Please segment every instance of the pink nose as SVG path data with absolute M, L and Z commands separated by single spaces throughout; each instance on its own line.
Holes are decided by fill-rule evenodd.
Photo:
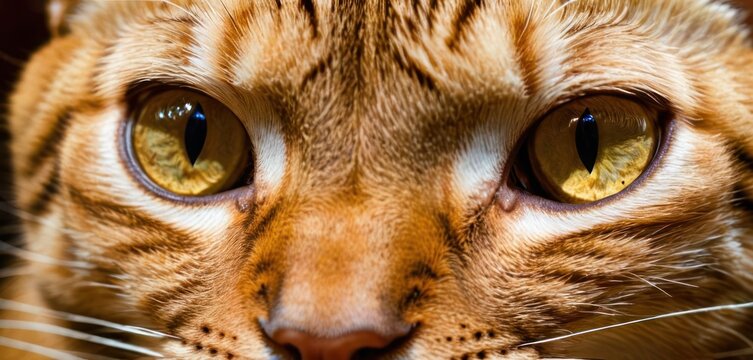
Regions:
M 335 338 L 323 338 L 312 336 L 302 331 L 287 329 L 278 329 L 271 337 L 274 342 L 282 346 L 293 347 L 301 356 L 303 360 L 350 360 L 358 351 L 366 349 L 383 349 L 395 340 L 406 334 L 398 334 L 387 336 L 381 335 L 375 332 L 367 331 L 361 331 L 349 333 Z

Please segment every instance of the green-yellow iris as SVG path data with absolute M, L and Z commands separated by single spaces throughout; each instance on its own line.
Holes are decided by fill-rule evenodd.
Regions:
M 529 143 L 529 155 L 533 170 L 542 187 L 549 193 L 560 201 L 574 203 L 586 203 L 602 199 L 622 191 L 641 175 L 650 163 L 655 153 L 659 137 L 657 126 L 658 111 L 654 109 L 632 101 L 616 97 L 606 96 L 599 96 L 574 101 L 550 113 L 536 128 L 532 139 Z M 583 121 L 584 114 L 590 114 L 598 127 L 598 135 L 594 134 L 597 140 L 587 139 L 575 133 L 579 122 Z M 578 148 L 579 142 L 591 141 L 596 150 L 595 159 L 590 172 L 584 161 L 584 154 Z
M 238 182 L 248 169 L 250 158 L 250 141 L 244 126 L 232 112 L 216 100 L 194 92 L 181 90 L 173 90 L 158 94 L 147 99 L 135 115 L 135 121 L 132 132 L 133 152 L 145 174 L 156 184 L 175 194 L 193 196 L 213 194 L 224 190 Z M 198 131 L 192 130 L 198 126 L 192 123 L 199 120 L 203 121 Z

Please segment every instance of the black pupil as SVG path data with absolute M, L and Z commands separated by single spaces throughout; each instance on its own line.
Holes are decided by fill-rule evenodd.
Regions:
M 197 104 L 194 110 L 191 114 L 187 122 L 184 139 L 187 154 L 192 166 L 194 166 L 201 153 L 204 146 L 207 134 L 207 123 L 206 116 L 201 105 Z
M 576 131 L 576 147 L 581 161 L 587 170 L 592 173 L 597 158 L 599 143 L 598 127 L 597 126 L 596 119 L 591 113 L 587 107 L 578 120 Z

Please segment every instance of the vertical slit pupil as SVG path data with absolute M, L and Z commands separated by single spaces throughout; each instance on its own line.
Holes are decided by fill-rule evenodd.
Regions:
M 585 110 L 578 120 L 576 130 L 576 146 L 580 160 L 587 170 L 588 170 L 591 174 L 595 165 L 598 153 L 599 141 L 598 128 L 596 119 L 591 113 L 588 107 Z
M 192 166 L 194 166 L 199 157 L 204 146 L 207 134 L 207 119 L 201 104 L 197 104 L 189 117 L 187 122 L 184 136 L 186 152 Z

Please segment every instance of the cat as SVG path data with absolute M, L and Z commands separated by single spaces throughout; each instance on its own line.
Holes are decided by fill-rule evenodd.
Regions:
M 336 359 L 741 358 L 753 356 L 753 49 L 739 13 L 726 3 L 707 0 L 501 1 L 484 0 L 366 1 L 136 1 L 49 1 L 52 40 L 32 57 L 11 99 L 9 120 L 17 211 L 24 221 L 24 245 L 5 247 L 20 258 L 19 273 L 3 291 L 0 343 L 5 358 L 164 357 L 186 359 Z

